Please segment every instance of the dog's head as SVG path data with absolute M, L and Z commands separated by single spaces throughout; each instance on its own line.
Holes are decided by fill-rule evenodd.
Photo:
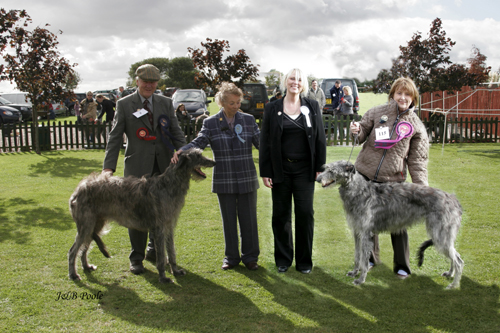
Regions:
M 353 164 L 343 160 L 328 164 L 324 165 L 324 171 L 317 177 L 316 181 L 322 184 L 323 187 L 327 187 L 338 184 L 345 184 L 356 171 Z
M 191 172 L 191 178 L 197 181 L 202 180 L 206 178 L 206 174 L 200 168 L 214 167 L 216 163 L 215 161 L 206 157 L 202 156 L 202 150 L 193 148 L 185 151 L 182 151 L 179 155 L 179 160 L 175 167 L 179 168 L 183 168 Z

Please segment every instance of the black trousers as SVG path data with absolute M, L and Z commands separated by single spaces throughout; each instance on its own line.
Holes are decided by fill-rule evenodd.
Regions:
M 242 194 L 227 194 L 217 193 L 222 218 L 225 246 L 225 258 L 222 262 L 237 266 L 241 260 L 245 264 L 258 261 L 258 257 L 260 253 L 259 245 L 258 232 L 257 216 L 256 212 L 257 208 L 257 190 L 251 192 Z M 239 249 L 238 226 L 239 224 L 241 243 L 241 257 Z
M 146 249 L 146 245 L 149 250 L 154 250 L 154 235 L 150 230 L 149 235 L 149 245 L 148 242 L 148 232 L 140 231 L 135 229 L 129 228 L 128 230 L 130 242 L 132 247 L 131 252 L 129 256 L 129 261 L 143 261 L 145 257 Z M 155 157 L 154 167 L 151 175 L 157 174 L 161 173 L 156 159 Z
M 275 260 L 276 266 L 291 266 L 294 258 L 294 247 L 292 231 L 292 199 L 293 199 L 295 218 L 295 261 L 297 270 L 301 270 L 312 269 L 312 252 L 314 229 L 314 216 L 313 203 L 315 182 L 309 180 L 311 167 L 308 161 L 291 162 L 283 160 L 284 181 L 280 183 L 273 183 L 272 193 L 273 205 L 272 225 L 274 237 L 275 249 Z

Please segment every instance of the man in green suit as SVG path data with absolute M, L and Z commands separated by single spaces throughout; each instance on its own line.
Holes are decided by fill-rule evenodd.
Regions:
M 154 94 L 160 77 L 160 72 L 154 65 L 146 64 L 137 68 L 136 77 L 137 91 L 119 100 L 116 105 L 116 113 L 112 129 L 109 135 L 103 167 L 103 172 L 109 172 L 113 173 L 116 169 L 117 161 L 123 140 L 123 134 L 127 135 L 124 163 L 124 176 L 134 176 L 138 177 L 149 176 L 162 173 L 169 165 L 175 149 L 182 147 L 186 144 L 184 134 L 178 124 L 171 99 L 163 96 Z M 132 273 L 137 274 L 144 272 L 143 259 L 152 260 L 156 259 L 153 238 L 150 231 L 150 241 L 147 245 L 148 233 L 129 228 L 129 235 L 132 247 L 130 257 L 130 269 Z M 158 120 L 160 116 L 168 116 L 168 126 L 164 126 L 163 131 Z M 145 254 L 146 246 L 148 247 L 147 255 Z

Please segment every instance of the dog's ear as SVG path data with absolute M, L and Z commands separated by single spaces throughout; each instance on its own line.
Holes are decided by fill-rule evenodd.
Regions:
M 346 172 L 355 173 L 356 171 L 354 165 L 353 165 L 349 163 L 349 164 L 346 165 L 345 170 Z

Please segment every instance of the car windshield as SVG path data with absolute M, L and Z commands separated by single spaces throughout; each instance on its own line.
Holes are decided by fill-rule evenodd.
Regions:
M 173 99 L 174 103 L 177 102 L 199 102 L 203 103 L 204 102 L 202 96 L 202 94 L 198 91 L 178 91 L 174 94 Z
M 0 103 L 5 104 L 11 104 L 13 103 L 8 100 L 2 97 L 0 97 Z
M 261 86 L 253 86 L 247 85 L 249 86 L 244 86 L 243 89 L 245 93 L 245 95 L 249 96 L 255 99 L 264 99 L 263 90 Z

